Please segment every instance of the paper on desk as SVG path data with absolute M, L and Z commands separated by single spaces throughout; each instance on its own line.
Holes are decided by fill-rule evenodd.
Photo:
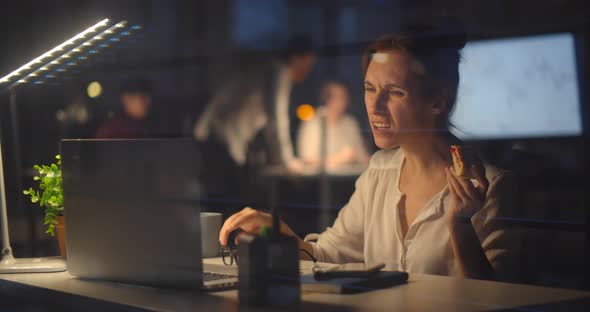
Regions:
M 300 274 L 304 275 L 313 273 L 312 269 L 314 265 L 315 264 L 311 261 L 304 260 L 300 260 Z M 317 266 L 321 267 L 322 269 L 326 269 L 338 266 L 338 264 L 325 263 L 321 262 L 317 262 Z

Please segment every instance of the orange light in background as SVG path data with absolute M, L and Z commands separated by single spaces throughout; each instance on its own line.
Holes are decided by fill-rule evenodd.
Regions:
M 300 105 L 299 105 L 296 111 L 297 116 L 300 120 L 304 121 L 312 119 L 315 115 L 315 110 L 313 106 L 309 104 L 302 104 Z
M 102 93 L 102 88 L 101 84 L 98 81 L 94 81 L 90 83 L 87 88 L 87 95 L 91 98 L 95 98 L 99 97 Z

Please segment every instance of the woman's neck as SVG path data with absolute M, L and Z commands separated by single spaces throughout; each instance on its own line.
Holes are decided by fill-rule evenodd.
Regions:
M 338 121 L 340 118 L 340 116 L 335 116 L 331 114 L 326 114 L 326 122 L 328 126 L 332 126 L 336 125 Z
M 320 114 L 323 114 L 324 117 L 327 125 L 328 126 L 332 127 L 337 124 L 340 119 L 343 116 L 341 115 L 335 114 L 329 111 L 327 107 L 323 106 L 318 110 L 320 110 Z
M 400 146 L 404 153 L 405 157 L 405 170 L 413 175 L 430 175 L 434 170 L 448 166 L 451 162 L 451 157 L 448 151 L 449 149 L 449 140 L 439 134 L 432 133 L 432 134 L 423 135 L 407 143 Z

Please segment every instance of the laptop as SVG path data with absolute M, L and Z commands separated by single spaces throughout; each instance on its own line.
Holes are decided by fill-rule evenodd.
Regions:
M 67 264 L 69 273 L 80 278 L 106 280 L 150 286 L 214 290 L 237 287 L 237 267 L 206 264 L 202 261 L 199 200 L 206 187 L 200 182 L 201 162 L 197 143 L 190 139 L 142 139 L 138 140 L 62 140 L 61 147 L 63 186 L 67 248 Z

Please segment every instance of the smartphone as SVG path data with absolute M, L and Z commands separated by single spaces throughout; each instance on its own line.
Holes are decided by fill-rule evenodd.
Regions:
M 376 273 L 380 271 L 385 267 L 385 263 L 378 263 L 374 265 L 368 266 L 363 263 L 349 263 L 341 265 L 324 270 L 319 269 L 314 272 L 314 278 L 317 280 L 321 280 L 334 278 L 353 277 L 367 278 Z

